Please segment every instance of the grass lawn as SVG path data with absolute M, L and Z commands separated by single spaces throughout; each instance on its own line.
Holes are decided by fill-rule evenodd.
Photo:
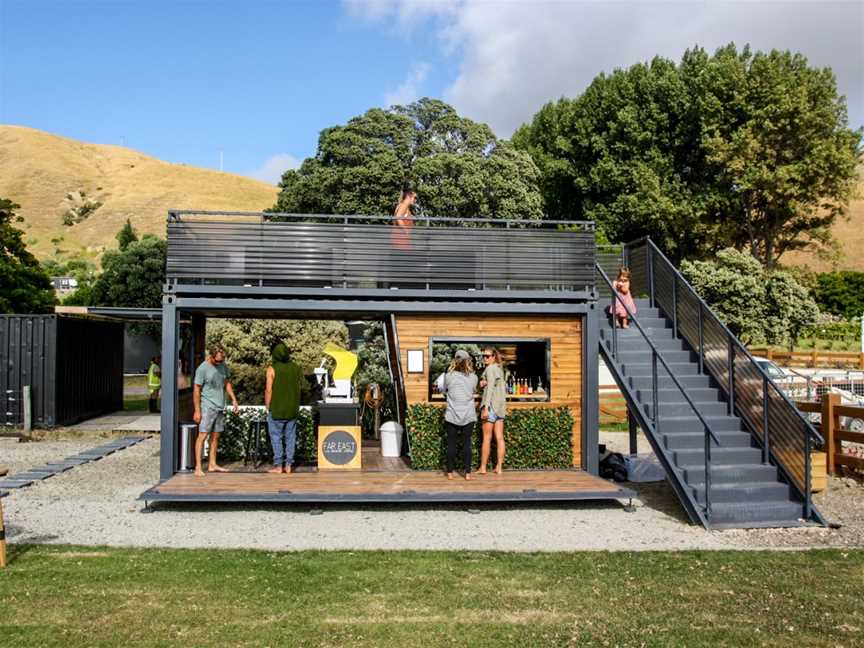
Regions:
M 864 551 L 511 554 L 462 552 L 322 552 L 278 553 L 230 550 L 140 550 L 12 545 L 9 569 L 0 572 L 0 645 L 5 646 L 318 646 L 521 646 L 771 646 L 864 646 Z

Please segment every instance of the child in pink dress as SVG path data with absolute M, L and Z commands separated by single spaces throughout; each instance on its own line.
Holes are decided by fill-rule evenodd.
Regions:
M 635 315 L 637 309 L 631 293 L 630 284 L 631 272 L 626 268 L 620 268 L 616 279 L 613 284 L 617 297 L 615 307 L 615 316 L 621 329 L 625 329 L 629 328 L 629 319 L 627 307 L 631 313 Z

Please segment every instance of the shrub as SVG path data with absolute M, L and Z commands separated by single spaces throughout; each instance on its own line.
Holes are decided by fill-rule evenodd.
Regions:
M 247 442 L 253 430 L 253 421 L 266 421 L 267 417 L 266 411 L 262 408 L 254 407 L 241 407 L 239 412 L 235 414 L 229 407 L 226 414 L 225 432 L 220 436 L 219 447 L 219 461 L 239 461 L 243 459 Z M 317 456 L 317 442 L 312 414 L 302 408 L 297 421 L 297 438 L 295 456 L 295 462 L 303 462 L 314 461 Z M 272 449 L 268 439 L 264 443 L 262 459 L 272 459 Z
M 507 449 L 505 468 L 516 469 L 567 468 L 572 466 L 572 451 L 571 440 L 574 421 L 570 409 L 566 407 L 554 408 L 537 408 L 513 410 L 507 416 L 505 427 L 505 441 Z M 444 418 L 445 407 L 428 404 L 413 404 L 408 407 L 406 420 L 411 453 L 412 468 L 420 470 L 440 470 L 446 466 L 446 434 Z M 478 465 L 481 437 L 481 424 L 479 420 L 473 434 L 472 452 L 472 465 Z M 494 462 L 495 453 L 494 440 L 490 460 Z
M 814 296 L 820 308 L 828 312 L 848 319 L 861 316 L 864 311 L 864 272 L 844 271 L 840 272 L 822 273 L 817 276 Z

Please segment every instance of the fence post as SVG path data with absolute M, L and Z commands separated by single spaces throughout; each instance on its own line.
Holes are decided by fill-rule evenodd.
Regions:
M 766 359 L 771 360 L 773 360 L 773 356 L 774 352 L 773 353 L 773 348 L 769 347 L 768 347 L 765 353 Z
M 762 418 L 763 432 L 763 464 L 770 464 L 770 440 L 769 429 L 770 423 L 769 408 L 770 404 L 769 391 L 769 381 L 767 375 L 763 375 L 763 414 Z
M 835 414 L 834 408 L 840 404 L 841 398 L 839 394 L 830 393 L 826 393 L 822 395 L 821 430 L 825 442 L 826 454 L 826 468 L 829 475 L 835 475 L 835 441 L 836 431 L 839 426 L 839 415 Z
M 859 369 L 864 370 L 864 352 L 859 353 Z
M 734 378 L 734 372 L 735 352 L 733 339 L 730 334 L 727 340 L 727 348 L 728 392 L 728 416 L 735 416 L 735 401 Z
M 31 388 L 28 384 L 22 387 L 22 402 L 23 430 L 25 434 L 29 434 L 32 430 L 32 413 Z
M 647 265 L 649 285 L 650 307 L 656 307 L 653 262 L 653 252 L 650 240 L 646 241 L 647 261 Z
M 817 366 L 817 351 L 814 349 L 815 350 L 811 351 L 810 358 L 810 367 L 812 368 L 816 368 Z

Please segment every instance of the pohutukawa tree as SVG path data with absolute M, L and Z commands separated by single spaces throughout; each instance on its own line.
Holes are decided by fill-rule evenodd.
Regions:
M 26 248 L 22 232 L 12 224 L 24 220 L 14 212 L 21 206 L 8 199 L 0 198 L 0 313 L 42 313 L 51 312 L 56 302 L 53 288 L 50 279 L 35 257 Z
M 452 107 L 440 101 L 425 98 L 406 106 L 395 106 L 388 110 L 374 108 L 344 124 L 321 131 L 316 155 L 306 159 L 298 170 L 289 170 L 282 177 L 280 194 L 272 211 L 301 213 L 378 215 L 392 213 L 400 190 L 407 185 L 415 188 L 418 197 L 415 214 L 422 216 L 473 218 L 542 218 L 542 199 L 539 189 L 539 172 L 529 155 L 498 139 L 488 126 L 459 116 Z
M 745 249 L 770 269 L 787 250 L 830 249 L 830 225 L 845 211 L 855 186 L 861 132 L 849 129 L 845 98 L 839 95 L 832 70 L 811 68 L 803 56 L 786 51 L 757 52 L 728 45 L 710 56 L 700 48 L 687 51 L 679 64 L 658 57 L 650 62 L 597 77 L 581 96 L 548 104 L 513 136 L 514 145 L 530 152 L 541 170 L 545 207 L 550 216 L 595 219 L 610 239 L 620 241 L 651 234 L 674 258 L 707 256 L 727 246 Z

